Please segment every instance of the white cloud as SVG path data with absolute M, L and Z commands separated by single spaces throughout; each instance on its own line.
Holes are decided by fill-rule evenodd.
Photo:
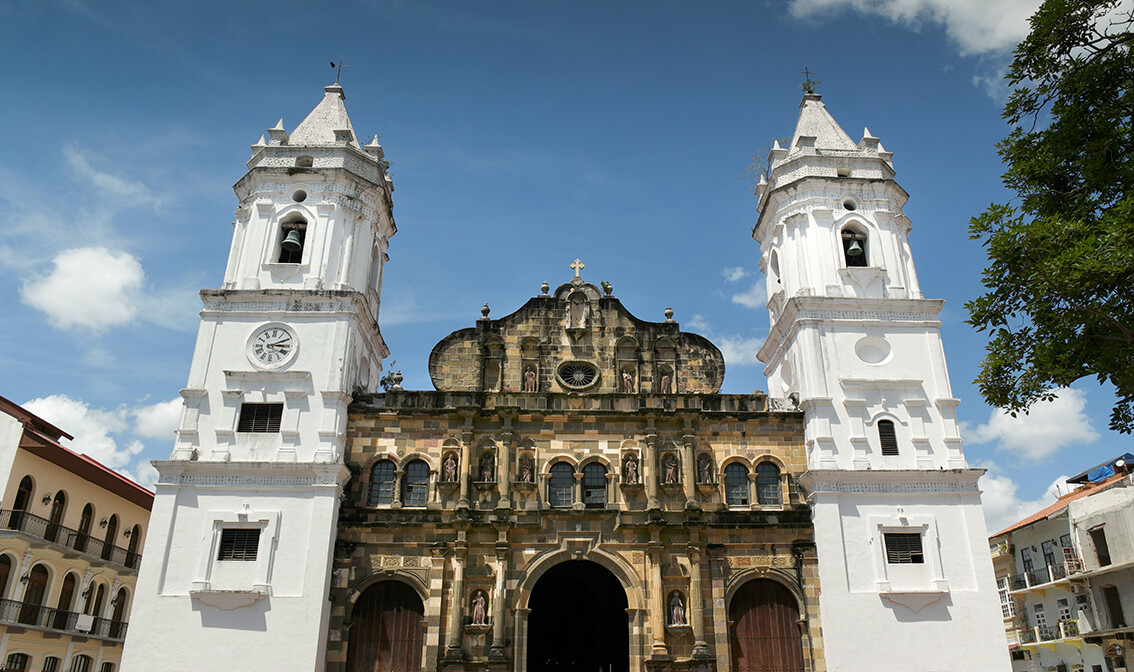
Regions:
M 60 328 L 84 327 L 96 331 L 133 321 L 138 308 L 138 299 L 144 279 L 142 265 L 127 252 L 113 252 L 103 247 L 89 247 L 66 250 L 57 254 L 53 261 L 53 269 L 47 274 L 25 282 L 21 292 L 24 302 L 45 313 L 53 325 Z
M 160 207 L 161 199 L 153 195 L 147 187 L 140 182 L 99 170 L 93 166 L 88 153 L 74 146 L 63 147 L 64 157 L 76 174 L 100 190 L 106 195 L 113 197 L 119 205 Z
M 748 275 L 748 272 L 742 267 L 738 266 L 736 267 L 727 267 L 722 270 L 722 276 L 730 283 L 735 282 Z
M 767 303 L 767 297 L 763 280 L 758 280 L 746 291 L 732 295 L 731 299 L 733 303 L 739 304 L 749 308 L 758 309 L 765 308 Z
M 1042 460 L 1052 455 L 1064 447 L 1089 443 L 1100 436 L 1092 426 L 1090 417 L 1085 413 L 1086 401 L 1085 394 L 1078 390 L 1066 388 L 1058 391 L 1059 397 L 1049 402 L 1034 403 L 1028 414 L 1019 414 L 1014 418 L 1006 412 L 998 409 L 992 411 L 988 422 L 973 428 L 966 428 L 966 438 L 969 442 L 978 444 L 996 442 L 998 448 L 1014 452 L 1032 460 Z
M 111 468 L 120 469 L 127 466 L 143 447 L 141 443 L 134 441 L 124 448 L 119 447 L 118 442 L 112 435 L 121 433 L 129 429 L 128 414 L 124 408 L 108 411 L 92 408 L 80 400 L 75 400 L 63 395 L 53 395 L 28 401 L 24 406 L 30 411 L 42 417 L 75 437 L 67 446 L 77 452 L 84 453 Z
M 981 479 L 982 501 L 988 534 L 993 534 L 1054 503 L 1059 494 L 1069 492 L 1066 482 L 1067 476 L 1061 476 L 1054 481 L 1039 498 L 1028 500 L 1022 499 L 1018 493 L 1018 484 L 1008 476 L 1001 474 L 996 464 L 982 464 L 988 471 Z
M 717 338 L 716 342 L 720 349 L 727 365 L 738 366 L 755 366 L 759 364 L 756 355 L 763 343 L 763 338 L 745 338 L 738 336 L 724 336 Z
M 157 471 L 148 460 L 143 460 L 137 464 L 135 470 L 127 475 L 140 485 L 152 490 L 154 485 L 159 475 Z
M 850 9 L 864 15 L 882 17 L 893 23 L 917 29 L 926 24 L 936 24 L 942 26 L 962 56 L 1009 52 L 1028 34 L 1030 27 L 1028 20 L 1040 4 L 1040 0 L 896 0 L 792 0 L 790 11 L 796 18 L 827 17 L 840 10 Z
M 687 325 L 690 328 L 706 334 L 711 334 L 711 330 L 710 326 L 703 316 L 699 314 L 695 314 L 690 320 Z
M 135 409 L 132 414 L 135 422 L 134 433 L 140 436 L 158 439 L 171 440 L 180 420 L 182 401 L 179 397 L 174 399 Z

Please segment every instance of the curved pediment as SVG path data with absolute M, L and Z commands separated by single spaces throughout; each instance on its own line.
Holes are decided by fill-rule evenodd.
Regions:
M 571 281 L 533 298 L 511 314 L 498 319 L 480 318 L 475 326 L 453 332 L 434 347 L 429 358 L 430 377 L 439 391 L 460 391 L 603 394 L 711 394 L 719 391 L 724 375 L 724 359 L 719 349 L 701 335 L 682 332 L 668 310 L 665 322 L 646 322 L 633 315 L 611 294 L 612 288 L 601 289 L 576 277 Z

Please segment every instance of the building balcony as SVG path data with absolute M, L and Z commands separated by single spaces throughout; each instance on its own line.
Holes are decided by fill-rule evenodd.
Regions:
M 67 554 L 77 554 L 97 563 L 115 565 L 121 570 L 136 573 L 140 564 L 141 555 L 108 543 L 102 540 L 52 522 L 47 519 L 22 511 L 0 510 L 0 537 L 5 533 L 15 533 L 39 542 L 44 542 L 49 546 L 57 548 Z
M 11 628 L 27 628 L 45 631 L 64 633 L 74 636 L 95 638 L 115 642 L 122 642 L 126 635 L 127 623 L 108 619 L 11 600 L 0 600 L 0 623 Z
M 1068 582 L 1068 573 L 1067 566 L 1063 564 L 1053 564 L 1009 577 L 1009 590 L 1013 595 L 1023 594 L 1034 591 L 1041 594 L 1047 589 Z
M 1013 638 L 1022 646 L 1052 646 L 1058 643 L 1063 643 L 1078 647 L 1082 645 L 1082 636 L 1077 619 L 1066 619 L 1059 622 L 1054 626 L 1035 626 L 1016 629 L 1013 633 L 1008 635 L 1010 642 Z

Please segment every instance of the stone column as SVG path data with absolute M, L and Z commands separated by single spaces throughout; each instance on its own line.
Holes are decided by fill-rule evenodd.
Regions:
M 709 576 L 712 600 L 710 612 L 714 639 L 715 656 L 720 660 L 729 660 L 729 640 L 728 609 L 725 602 L 726 586 L 726 579 L 728 575 L 726 551 L 723 545 L 709 544 L 707 548 L 709 559 L 710 572 Z
M 683 436 L 683 482 L 686 495 L 685 509 L 698 508 L 696 500 L 696 487 L 695 436 L 693 435 L 691 419 L 686 418 Z
M 402 494 L 403 479 L 405 475 L 405 471 L 402 469 L 397 469 L 395 472 L 395 476 L 393 488 L 391 507 L 396 509 L 403 507 Z
M 493 598 L 492 617 L 492 642 L 489 656 L 491 660 L 506 660 L 505 645 L 505 628 L 506 580 L 509 569 L 509 544 L 505 541 L 498 541 L 496 545 L 495 589 Z
M 463 623 L 464 572 L 468 550 L 463 531 L 454 547 L 452 557 L 454 574 L 451 598 L 451 607 L 448 628 L 448 639 L 445 656 L 448 659 L 463 659 L 465 655 L 462 647 Z
M 510 508 L 511 504 L 510 497 L 511 473 L 511 447 L 513 436 L 511 429 L 511 418 L 505 418 L 505 426 L 502 434 L 496 468 L 496 474 L 500 491 L 500 498 L 498 502 L 498 508 Z
M 748 486 L 750 509 L 754 510 L 759 508 L 757 497 L 756 474 L 754 470 L 748 472 Z
M 651 541 L 647 548 L 650 566 L 649 583 L 649 618 L 652 643 L 651 648 L 651 658 L 668 658 L 669 654 L 665 639 L 665 608 L 662 584 L 662 573 L 661 564 L 663 545 L 658 541 Z
M 572 507 L 575 510 L 585 510 L 585 504 L 583 501 L 583 490 L 582 486 L 583 478 L 583 474 L 581 470 L 576 472 L 573 474 L 574 480 L 574 501 Z
M 459 499 L 457 505 L 458 508 L 468 508 L 470 504 L 469 493 L 470 482 L 472 477 L 471 464 L 471 446 L 474 436 L 471 426 L 471 417 L 466 420 L 465 428 L 462 434 L 462 439 L 459 476 L 460 482 Z
M 688 544 L 686 550 L 690 566 L 690 601 L 691 623 L 694 639 L 694 643 L 692 657 L 697 658 L 712 658 L 705 636 L 704 621 L 704 607 L 701 559 L 701 548 L 693 544 Z
M 660 504 L 657 493 L 659 476 L 658 467 L 657 442 L 658 438 L 655 425 L 652 418 L 647 421 L 645 447 L 645 451 L 640 462 L 640 477 L 646 485 L 648 501 L 647 509 L 660 509 Z

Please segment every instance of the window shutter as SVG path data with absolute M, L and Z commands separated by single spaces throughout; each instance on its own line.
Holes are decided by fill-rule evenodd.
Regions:
M 881 454 L 885 456 L 894 456 L 899 455 L 898 445 L 893 421 L 887 420 L 879 420 L 877 424 L 881 448 Z
M 283 403 L 243 403 L 241 408 L 237 431 L 249 433 L 279 433 L 281 424 Z

